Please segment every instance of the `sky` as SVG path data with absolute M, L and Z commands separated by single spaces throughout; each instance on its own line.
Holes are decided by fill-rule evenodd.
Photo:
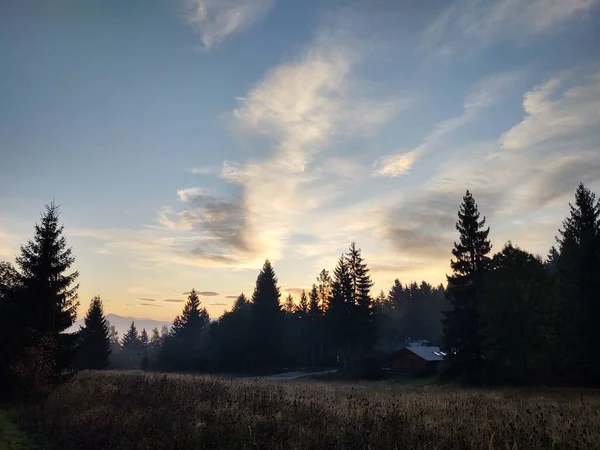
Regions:
M 456 234 L 456 213 L 466 189 L 471 190 L 490 228 L 494 252 L 508 241 L 542 257 L 548 253 L 580 180 L 600 194 L 600 0 L 320 0 L 103 0 L 4 0 L 0 8 L 0 259 L 13 261 L 21 244 L 27 243 L 46 203 L 56 200 L 79 273 L 81 316 L 93 295 L 100 294 L 109 313 L 171 321 L 181 310 L 187 292 L 195 287 L 213 319 L 229 308 L 240 291 L 251 295 L 258 271 L 267 257 L 272 261 L 284 295 L 310 288 L 322 268 L 331 270 L 353 240 L 362 250 L 374 282 L 373 293 L 389 289 L 395 279 L 444 283 Z

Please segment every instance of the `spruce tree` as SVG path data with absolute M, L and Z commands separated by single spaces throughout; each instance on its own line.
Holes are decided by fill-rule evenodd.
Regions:
M 299 303 L 296 309 L 296 312 L 300 318 L 303 318 L 307 316 L 308 312 L 308 299 L 305 291 L 303 290 L 301 294 Z
M 321 311 L 325 313 L 329 306 L 329 301 L 331 296 L 332 282 L 331 276 L 327 270 L 323 269 L 319 274 L 317 278 L 317 287 L 320 305 Z
M 545 350 L 548 340 L 546 323 L 549 292 L 548 276 L 544 265 L 540 259 L 514 246 L 510 242 L 492 259 L 490 270 L 486 276 L 484 294 L 484 300 L 481 305 L 482 332 L 483 344 L 482 348 L 486 363 L 485 378 L 487 382 L 505 382 L 522 384 L 542 381 L 548 369 L 545 359 Z
M 138 332 L 136 327 L 134 321 L 132 321 L 131 326 L 123 337 L 121 343 L 123 351 L 133 354 L 138 354 L 140 351 L 140 342 Z
M 140 341 L 141 363 L 141 370 L 147 370 L 150 364 L 148 355 L 149 349 L 149 337 L 144 327 L 140 336 Z
M 290 315 L 294 314 L 295 309 L 295 305 L 293 299 L 293 298 L 289 292 L 287 296 L 286 296 L 284 304 L 283 309 L 285 313 Z
M 393 286 L 390 289 L 388 293 L 388 301 L 392 309 L 399 312 L 403 311 L 406 305 L 405 300 L 404 289 L 401 283 L 398 279 L 395 279 Z
M 277 284 L 277 278 L 270 261 L 266 260 L 257 278 L 251 305 L 250 337 L 252 342 L 252 352 L 254 371 L 267 371 L 278 368 L 282 364 L 283 354 L 282 340 L 283 332 L 283 315 L 280 303 L 280 290 Z
M 78 276 L 78 272 L 67 273 L 75 260 L 63 234 L 64 228 L 59 223 L 59 207 L 53 203 L 46 205 L 46 212 L 42 215 L 40 223 L 35 225 L 35 233 L 33 239 L 20 249 L 20 255 L 15 259 L 20 272 L 19 276 L 20 284 L 19 292 L 11 309 L 12 320 L 18 330 L 15 335 L 15 342 L 20 341 L 19 345 L 27 347 L 29 352 L 38 351 L 44 354 L 40 359 L 45 361 L 49 368 L 47 372 L 56 376 L 71 366 L 75 356 L 77 334 L 69 335 L 62 333 L 74 323 L 79 303 L 77 297 L 78 286 L 75 282 Z M 21 340 L 16 337 L 20 335 L 26 337 Z
M 241 293 L 236 299 L 232 308 L 232 311 L 236 311 L 244 309 L 249 305 L 249 302 L 244 293 Z
M 357 356 L 364 356 L 364 354 L 370 352 L 375 341 L 375 329 L 373 300 L 370 294 L 370 290 L 373 285 L 369 273 L 369 271 L 359 248 L 352 242 L 346 257 L 350 282 L 351 295 L 350 317 L 350 324 L 352 336 L 351 340 L 352 352 Z
M 79 368 L 98 370 L 105 369 L 108 365 L 111 348 L 108 324 L 104 315 L 102 299 L 96 295 L 91 301 L 90 305 L 84 320 L 84 325 L 80 333 L 79 350 L 77 358 Z
M 311 367 L 316 365 L 318 358 L 320 361 L 320 350 L 322 338 L 322 329 L 323 315 L 319 305 L 319 293 L 316 284 L 313 285 L 309 293 L 309 300 L 307 317 L 309 324 L 310 357 Z
M 147 354 L 149 347 L 150 339 L 144 327 L 140 335 L 140 345 L 142 356 L 147 356 Z
M 326 326 L 333 352 L 336 356 L 337 361 L 343 363 L 344 369 L 347 369 L 350 361 L 351 351 L 352 315 L 354 308 L 352 293 L 352 281 L 349 273 L 348 266 L 345 255 L 342 255 L 339 259 L 333 275 L 333 280 L 331 286 L 331 295 L 329 301 L 329 305 L 325 316 Z
M 449 375 L 458 377 L 464 382 L 476 382 L 480 379 L 482 367 L 481 337 L 480 333 L 481 329 L 479 310 L 483 287 L 483 279 L 488 270 L 490 262 L 488 255 L 491 250 L 491 244 L 489 240 L 489 227 L 485 229 L 485 217 L 480 220 L 480 215 L 477 204 L 471 193 L 467 191 L 459 210 L 456 228 L 459 233 L 459 241 L 454 243 L 452 253 L 454 257 L 451 261 L 452 275 L 447 277 L 448 281 L 448 294 L 452 309 L 444 313 L 443 347 L 448 353 L 447 359 L 449 367 Z
M 201 306 L 199 297 L 195 289 L 192 289 L 185 304 L 181 315 L 175 318 L 170 335 L 163 349 L 168 364 L 172 369 L 185 370 L 199 369 L 205 364 L 207 345 L 207 337 L 210 320 L 206 308 Z
M 580 183 L 575 194 L 575 205 L 570 205 L 570 215 L 565 220 L 557 238 L 559 253 L 557 268 L 558 286 L 558 315 L 556 319 L 556 330 L 562 336 L 559 350 L 564 368 L 563 381 L 574 383 L 598 383 L 600 379 L 600 362 L 597 357 L 598 353 L 596 344 L 599 336 L 597 320 L 600 315 L 600 204 L 589 189 Z
M 53 201 L 50 205 L 46 205 L 46 211 L 41 219 L 41 223 L 35 225 L 35 234 L 33 240 L 28 241 L 27 246 L 21 246 L 20 255 L 15 259 L 21 271 L 20 277 L 23 287 L 22 307 L 26 326 L 37 332 L 44 334 L 48 333 L 55 338 L 74 323 L 79 303 L 77 293 L 79 285 L 75 283 L 79 272 L 64 273 L 71 267 L 75 260 L 71 248 L 67 247 L 66 239 L 63 234 L 64 227 L 59 224 L 59 207 Z

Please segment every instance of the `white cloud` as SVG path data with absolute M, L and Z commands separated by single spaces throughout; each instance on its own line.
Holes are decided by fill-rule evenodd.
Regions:
M 493 105 L 507 86 L 516 79 L 517 73 L 513 71 L 502 73 L 483 79 L 472 88 L 464 103 L 462 114 L 438 123 L 420 145 L 413 149 L 396 154 L 383 157 L 375 161 L 373 175 L 390 177 L 405 176 L 418 158 L 422 156 L 426 151 L 430 151 L 445 136 L 454 132 L 477 119 L 481 111 Z
M 182 202 L 186 202 L 186 203 L 190 201 L 195 197 L 205 194 L 204 190 L 198 187 L 193 187 L 191 188 L 187 188 L 178 190 L 177 193 L 179 198 Z
M 200 167 L 192 168 L 190 172 L 195 175 L 210 175 L 214 174 L 219 173 L 220 169 L 220 167 L 216 166 L 203 166 L 205 167 Z
M 422 148 L 393 155 L 386 156 L 376 161 L 374 165 L 375 169 L 373 174 L 389 177 L 395 177 L 403 175 L 409 172 L 410 169 L 422 152 Z
M 204 46 L 208 49 L 232 35 L 246 30 L 257 23 L 269 13 L 274 4 L 274 0 L 188 0 L 190 7 L 190 21 L 197 26 L 201 34 Z
M 441 152 L 442 162 L 434 175 L 394 196 L 382 200 L 382 206 L 387 210 L 379 228 L 375 226 L 373 230 L 380 233 L 395 249 L 398 257 L 406 258 L 418 267 L 417 274 L 447 270 L 452 242 L 457 238 L 454 227 L 458 207 L 466 189 L 472 190 L 482 213 L 487 217 L 495 250 L 499 250 L 504 242 L 510 240 L 535 253 L 546 254 L 568 210 L 568 202 L 572 200 L 577 184 L 581 181 L 597 192 L 600 186 L 597 175 L 600 170 L 600 104 L 599 73 L 586 78 L 557 77 L 533 89 L 524 96 L 523 108 L 526 114 L 522 122 L 501 135 L 499 139 L 451 148 L 432 149 L 432 153 Z M 412 271 L 402 269 L 404 275 Z
M 586 84 L 566 89 L 561 96 L 559 91 L 561 83 L 559 79 L 552 79 L 528 92 L 523 96 L 523 108 L 526 114 L 522 121 L 504 134 L 500 140 L 501 146 L 506 149 L 514 150 L 527 148 L 561 136 L 570 135 L 575 135 L 591 127 L 597 127 L 600 120 L 600 72 L 597 72 Z
M 456 0 L 449 5 L 424 32 L 424 47 L 442 55 L 453 55 L 466 49 L 472 50 L 481 49 L 496 42 L 511 40 L 520 45 L 526 44 L 538 35 L 546 34 L 558 28 L 561 24 L 578 17 L 589 11 L 597 4 L 599 0 L 497 0 L 493 1 L 483 0 Z

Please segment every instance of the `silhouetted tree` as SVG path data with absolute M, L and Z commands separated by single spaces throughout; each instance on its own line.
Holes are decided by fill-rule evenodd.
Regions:
M 118 333 L 115 326 L 110 324 L 111 323 L 107 320 L 106 320 L 108 328 L 108 334 L 110 343 L 120 345 L 120 342 Z
M 251 305 L 243 293 L 238 296 L 234 304 L 232 310 L 224 313 L 215 325 L 211 332 L 213 347 L 213 352 L 216 356 L 217 364 L 220 370 L 244 373 L 249 372 L 249 354 L 250 350 L 249 335 L 249 328 L 250 312 Z
M 320 350 L 322 338 L 323 314 L 319 304 L 319 294 L 316 284 L 313 284 L 309 294 L 308 312 L 307 312 L 309 351 L 310 365 L 315 367 L 317 361 L 322 362 L 320 358 Z
M 376 339 L 374 316 L 373 300 L 370 295 L 370 290 L 373 284 L 369 275 L 369 271 L 359 248 L 352 242 L 346 257 L 350 281 L 351 297 L 350 309 L 351 345 L 352 353 L 359 357 L 363 357 L 371 351 Z
M 79 349 L 77 359 L 79 368 L 98 370 L 105 369 L 108 365 L 111 348 L 108 325 L 104 315 L 102 300 L 99 296 L 95 296 L 91 301 L 90 305 L 84 320 L 84 325 L 81 329 L 79 343 Z
M 21 273 L 19 277 L 21 286 L 18 301 L 18 306 L 12 309 L 12 319 L 23 330 L 27 330 L 28 341 L 26 345 L 35 347 L 42 338 L 46 343 L 55 342 L 44 347 L 52 350 L 47 356 L 53 363 L 56 375 L 70 366 L 75 355 L 73 339 L 60 334 L 74 323 L 79 303 L 77 299 L 78 286 L 75 282 L 79 272 L 66 273 L 75 261 L 71 248 L 67 247 L 66 239 L 63 234 L 64 227 L 59 224 L 59 207 L 53 202 L 46 206 L 46 212 L 42 215 L 41 222 L 35 225 L 35 232 L 33 240 L 28 241 L 27 245 L 21 246 L 20 255 L 15 259 Z
M 209 317 L 206 308 L 202 307 L 197 293 L 193 288 L 189 295 L 181 315 L 175 318 L 170 334 L 162 348 L 159 360 L 160 360 L 163 367 L 173 370 L 197 370 L 205 367 L 207 362 Z
M 456 227 L 460 235 L 459 241 L 454 243 L 452 253 L 455 259 L 451 260 L 452 275 L 448 277 L 448 294 L 452 309 L 445 312 L 443 346 L 448 353 L 449 375 L 458 377 L 465 382 L 474 382 L 480 378 L 482 367 L 482 360 L 479 307 L 483 291 L 483 279 L 489 267 L 491 246 L 489 239 L 489 227 L 485 229 L 485 217 L 481 220 L 477 205 L 471 193 L 467 191 L 458 213 L 458 221 Z
M 127 364 L 129 368 L 139 368 L 141 361 L 141 347 L 138 332 L 134 322 L 132 321 L 131 325 L 126 334 L 123 336 L 121 344 L 122 349 L 124 358 L 127 360 Z
M 282 340 L 283 332 L 283 315 L 280 304 L 280 292 L 277 282 L 277 278 L 270 262 L 266 260 L 257 278 L 251 304 L 250 325 L 250 336 L 252 348 L 253 369 L 257 371 L 263 371 L 278 368 L 282 364 L 283 352 Z
M 286 314 L 293 315 L 295 310 L 295 305 L 293 299 L 293 297 L 288 293 L 285 300 L 284 304 L 283 309 Z
M 548 340 L 546 321 L 550 286 L 544 265 L 540 259 L 515 247 L 509 242 L 502 251 L 493 257 L 490 270 L 486 277 L 483 301 L 480 306 L 482 323 L 483 351 L 486 368 L 486 381 L 491 382 L 506 382 L 523 384 L 542 380 L 548 367 L 545 358 L 547 351 L 546 347 Z
M 336 267 L 334 273 L 329 304 L 325 317 L 329 340 L 337 361 L 342 362 L 345 369 L 348 368 L 351 351 L 351 315 L 353 311 L 352 284 L 345 255 L 342 255 L 339 259 Z
M 559 245 L 558 269 L 557 314 L 555 318 L 556 331 L 561 337 L 558 350 L 559 364 L 564 367 L 563 380 L 579 384 L 600 382 L 600 361 L 598 357 L 597 344 L 599 335 L 597 321 L 600 316 L 600 204 L 589 189 L 580 183 L 575 194 L 575 205 L 570 205 L 570 214 L 563 223 L 563 229 L 559 231 L 557 241 Z

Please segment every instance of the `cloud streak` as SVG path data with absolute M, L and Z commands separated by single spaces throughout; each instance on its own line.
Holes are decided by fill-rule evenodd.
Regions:
M 188 19 L 198 30 L 205 48 L 209 49 L 233 35 L 247 30 L 256 24 L 268 14 L 274 5 L 274 0 L 188 0 L 189 12 Z
M 483 79 L 472 88 L 463 105 L 463 110 L 460 115 L 438 123 L 420 145 L 413 149 L 393 155 L 385 156 L 374 162 L 373 176 L 396 177 L 407 174 L 418 158 L 433 148 L 446 136 L 477 120 L 479 114 L 485 109 L 493 105 L 500 95 L 517 77 L 517 72 L 509 72 L 499 74 Z
M 559 30 L 561 25 L 584 15 L 598 4 L 598 0 L 530 0 L 526 1 L 516 0 L 498 0 L 494 1 L 478 0 L 456 0 L 448 5 L 442 12 L 426 29 L 423 35 L 423 49 L 445 56 L 455 55 L 468 49 L 467 54 L 479 50 L 498 42 L 509 41 L 519 45 L 529 44 L 534 38 Z

